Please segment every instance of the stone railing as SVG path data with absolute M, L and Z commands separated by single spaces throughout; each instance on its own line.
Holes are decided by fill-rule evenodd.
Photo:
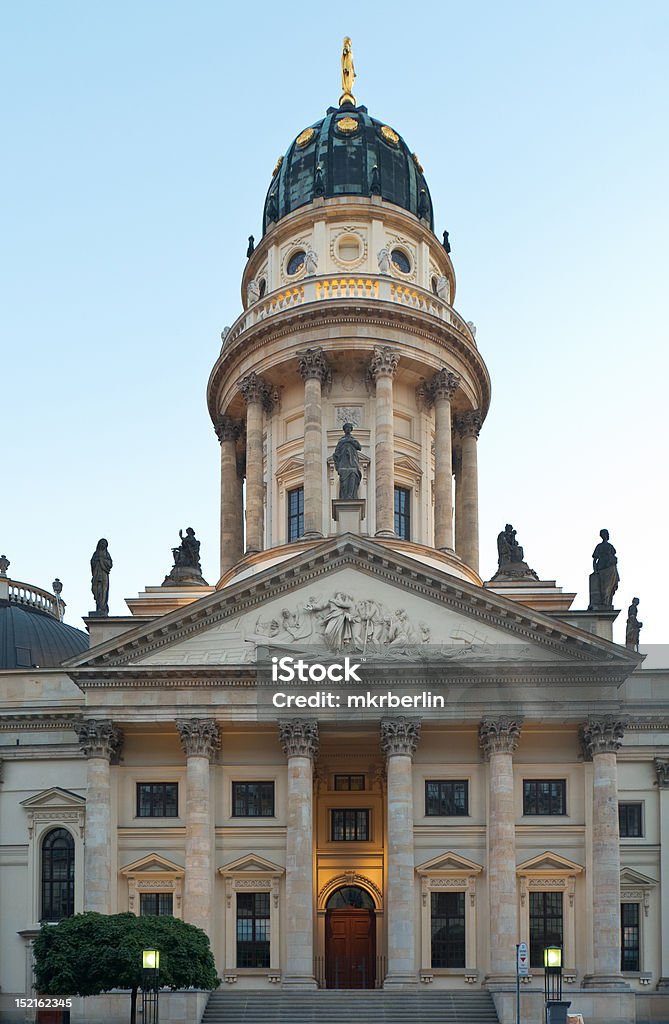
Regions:
M 304 278 L 299 284 L 269 293 L 242 313 L 232 326 L 225 338 L 223 349 L 228 349 L 244 331 L 277 313 L 309 303 L 345 298 L 385 301 L 412 308 L 436 317 L 452 325 L 465 336 L 472 346 L 476 347 L 474 336 L 467 322 L 447 303 L 425 289 L 398 281 L 385 275 L 350 275 L 343 274 Z
M 9 602 L 14 604 L 32 607 L 44 612 L 59 620 L 62 618 L 62 610 L 65 604 L 52 594 L 39 588 L 18 581 L 6 580 Z

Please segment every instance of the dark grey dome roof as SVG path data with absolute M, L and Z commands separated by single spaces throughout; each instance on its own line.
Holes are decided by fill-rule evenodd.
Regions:
M 28 668 L 32 667 L 49 668 L 57 667 L 64 661 L 89 649 L 89 639 L 87 634 L 59 620 L 47 612 L 10 601 L 0 601 L 0 669 Z
M 370 116 L 364 106 L 344 105 L 338 108 L 330 108 L 324 118 L 301 131 L 277 166 L 266 197 L 263 221 L 263 234 L 275 222 L 318 197 L 328 198 L 343 195 L 378 195 L 421 218 L 434 228 L 432 202 L 422 167 L 401 136 L 389 125 Z

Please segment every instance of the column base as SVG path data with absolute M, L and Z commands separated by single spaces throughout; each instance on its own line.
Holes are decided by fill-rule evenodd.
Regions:
M 316 540 L 323 539 L 324 535 L 318 531 L 306 531 L 299 540 Z
M 418 979 L 416 974 L 393 974 L 386 976 L 383 985 L 383 989 L 403 990 L 410 990 L 415 989 L 418 984 Z
M 620 974 L 594 974 L 592 975 L 586 975 L 583 979 L 581 987 L 584 989 L 597 990 L 605 990 L 632 991 L 629 985 Z
M 386 530 L 378 530 L 375 534 L 376 537 L 393 539 L 397 539 L 397 535 L 394 531 Z
M 314 977 L 305 975 L 290 975 L 282 977 L 281 988 L 309 990 L 317 989 L 318 985 Z

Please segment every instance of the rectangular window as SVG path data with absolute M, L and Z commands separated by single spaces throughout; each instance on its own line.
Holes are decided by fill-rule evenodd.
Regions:
M 619 830 L 621 838 L 633 838 L 642 837 L 643 833 L 642 826 L 642 803 L 619 803 L 618 807 L 619 817 Z
M 425 785 L 425 816 L 459 816 L 468 815 L 468 782 L 464 780 L 426 780 Z
M 232 815 L 240 817 L 273 817 L 275 813 L 275 785 L 273 781 L 264 781 L 260 782 L 232 782 Z
M 304 535 L 304 488 L 300 487 L 289 491 L 287 495 L 288 535 L 288 542 L 295 541 Z
M 137 783 L 137 817 L 178 817 L 178 783 Z
M 452 968 L 465 967 L 465 892 L 431 892 L 431 967 L 436 968 Z
M 369 810 L 345 809 L 336 808 L 331 810 L 331 840 L 336 841 L 367 841 L 369 837 Z
M 561 780 L 523 780 L 523 815 L 566 815 L 566 780 Z
M 396 535 L 401 538 L 407 540 L 411 539 L 410 499 L 411 495 L 410 489 L 395 486 L 394 491 L 394 527 Z
M 364 791 L 365 787 L 365 774 L 343 775 L 337 774 L 334 778 L 334 789 L 337 791 Z
M 531 892 L 529 896 L 530 904 L 529 908 L 530 916 L 530 967 L 537 968 L 543 968 L 543 954 L 545 946 L 554 945 L 563 946 L 563 894 L 559 892 Z
M 237 893 L 236 937 L 237 941 L 237 968 L 270 968 L 270 892 L 260 892 L 258 893 Z
M 640 971 L 640 903 L 621 903 L 621 971 Z
M 173 916 L 173 893 L 140 893 L 140 916 Z

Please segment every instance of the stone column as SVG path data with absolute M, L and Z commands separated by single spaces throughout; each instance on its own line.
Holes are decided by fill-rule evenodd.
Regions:
M 123 737 L 121 730 L 114 726 L 111 720 L 86 719 L 77 726 L 80 747 L 87 760 L 87 780 L 84 871 L 84 910 L 106 914 L 112 913 L 112 854 L 110 765 L 112 760 L 116 760 L 122 747 Z
M 323 536 L 323 474 L 324 460 L 322 430 L 322 387 L 330 378 L 330 372 L 321 348 L 312 348 L 299 355 L 299 369 L 304 381 L 304 534 L 305 538 L 318 538 Z
M 658 982 L 657 989 L 665 991 L 669 990 L 669 857 L 666 852 L 669 848 L 669 760 L 659 758 L 654 761 L 659 791 L 660 813 L 660 850 L 665 852 L 660 858 L 661 929 L 661 976 Z
M 495 720 L 483 720 L 480 726 L 479 739 L 484 755 L 489 763 L 488 876 L 490 947 L 490 972 L 487 978 L 488 983 L 505 983 L 515 980 L 516 944 L 519 940 L 517 898 L 513 758 L 520 736 L 521 721 L 502 716 Z
M 283 980 L 283 985 L 298 988 L 316 988 L 314 974 L 314 907 L 315 895 L 313 873 L 313 762 L 318 751 L 319 739 L 317 722 L 296 718 L 279 723 L 280 741 L 288 761 L 288 816 L 286 854 L 286 968 Z
M 583 979 L 583 987 L 628 988 L 621 975 L 620 872 L 620 850 L 618 808 L 617 763 L 616 751 L 621 747 L 625 724 L 611 715 L 598 719 L 591 719 L 582 729 L 584 756 L 593 762 L 592 867 L 593 906 L 592 913 L 594 964 L 594 974 Z
M 387 759 L 387 887 L 385 903 L 388 929 L 387 974 L 383 987 L 414 986 L 417 982 L 416 937 L 415 929 L 416 893 L 414 862 L 414 833 L 412 764 L 420 733 L 420 721 L 400 716 L 381 720 L 381 747 Z
M 221 495 L 220 518 L 220 572 L 221 576 L 243 556 L 243 530 L 242 515 L 243 509 L 242 482 L 238 472 L 236 443 L 242 433 L 242 424 L 228 416 L 222 416 L 214 426 L 221 446 Z
M 246 553 L 255 553 L 264 549 L 264 466 L 263 443 L 263 408 L 271 409 L 271 400 L 269 394 L 269 386 L 262 377 L 253 372 L 241 380 L 238 385 L 247 407 L 246 430 Z
M 433 402 L 435 411 L 435 466 L 434 489 L 435 511 L 435 548 L 449 551 L 454 550 L 453 512 L 452 440 L 451 417 L 451 400 L 459 385 L 459 376 L 445 368 L 434 375 L 429 384 L 429 392 Z
M 399 361 L 399 354 L 388 346 L 376 347 L 369 366 L 369 373 L 376 385 L 375 416 L 375 486 L 376 508 L 376 536 L 395 537 L 394 522 L 394 425 L 393 380 Z
M 215 721 L 211 719 L 179 719 L 175 722 L 187 760 L 186 765 L 186 791 L 183 811 L 186 822 L 185 871 L 184 886 L 184 921 L 203 929 L 211 938 L 211 914 L 213 893 L 212 832 L 210 801 L 210 760 L 220 746 L 220 734 Z
M 478 481 L 477 454 L 477 441 L 482 423 L 481 410 L 471 410 L 456 418 L 456 429 L 461 439 L 461 453 L 458 489 L 460 497 L 457 503 L 456 526 L 456 551 L 463 561 L 478 573 L 479 569 Z

